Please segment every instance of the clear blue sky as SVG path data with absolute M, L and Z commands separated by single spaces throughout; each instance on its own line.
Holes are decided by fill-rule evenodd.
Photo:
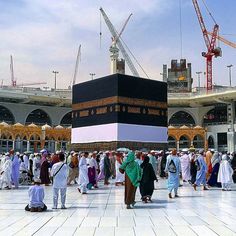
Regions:
M 129 14 L 134 13 L 123 34 L 123 38 L 151 78 L 161 80 L 162 64 L 170 64 L 170 59 L 180 59 L 179 0 L 122 0 L 118 1 L 102 0 L 93 1 L 77 0 L 0 0 L 0 7 L 1 11 L 0 18 L 0 80 L 4 79 L 4 84 L 10 84 L 9 60 L 11 53 L 14 57 L 15 76 L 19 82 L 32 82 L 47 81 L 49 86 L 53 86 L 53 77 L 52 70 L 59 70 L 58 81 L 58 88 L 65 88 L 71 83 L 78 46 L 82 43 L 82 55 L 77 82 L 90 80 L 89 72 L 95 73 L 99 77 L 109 74 L 109 47 L 111 43 L 111 35 L 102 19 L 102 47 L 100 48 L 99 32 L 100 18 L 99 8 L 101 5 L 115 26 L 120 29 Z M 200 53 L 205 50 L 205 46 L 199 24 L 191 0 L 182 0 L 183 58 L 192 63 L 194 83 L 196 84 L 196 71 L 205 71 L 205 60 Z M 220 27 L 220 34 L 234 34 L 222 36 L 236 43 L 236 31 L 235 27 L 236 19 L 236 0 L 205 0 Z M 223 57 L 214 60 L 214 84 L 229 85 L 227 65 L 233 64 L 233 85 L 236 85 L 236 50 L 221 43 Z M 202 4 L 202 0 L 198 0 L 208 29 L 212 31 L 213 23 Z M 202 77 L 202 86 L 205 81 Z

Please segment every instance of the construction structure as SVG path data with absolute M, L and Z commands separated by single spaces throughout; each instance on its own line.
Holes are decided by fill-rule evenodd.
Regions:
M 192 83 L 193 83 L 191 67 L 191 63 L 186 63 L 186 59 L 181 59 L 179 63 L 178 60 L 171 60 L 171 67 L 169 68 L 168 69 L 167 65 L 163 65 L 163 74 L 162 72 L 164 82 L 167 82 L 168 86 L 168 92 L 191 92 L 192 90 Z
M 206 58 L 206 67 L 207 87 L 207 91 L 212 90 L 212 80 L 213 74 L 212 68 L 213 64 L 212 61 L 213 57 L 220 57 L 222 56 L 222 52 L 220 47 L 216 47 L 216 42 L 217 36 L 219 32 L 219 26 L 216 22 L 212 15 L 209 11 L 206 5 L 205 6 L 209 14 L 213 20 L 215 24 L 213 28 L 213 31 L 211 35 L 211 38 L 209 38 L 208 32 L 206 28 L 202 14 L 197 0 L 192 0 L 198 19 L 203 35 L 205 43 L 207 48 L 207 52 L 202 52 L 202 56 Z
M 14 88 L 18 87 L 22 87 L 34 85 L 39 85 L 48 84 L 45 82 L 41 82 L 25 83 L 17 84 L 17 82 L 16 78 L 14 74 L 14 70 L 13 57 L 14 56 L 10 55 L 10 67 L 11 81 L 11 85 L 6 87 L 12 87 Z M 1 88 L 4 87 L 3 82 L 2 80 Z
M 124 47 L 121 41 L 121 35 L 123 32 L 132 14 L 131 13 L 125 22 L 119 34 L 102 8 L 100 8 L 100 11 L 108 28 L 112 35 L 112 43 L 109 50 L 110 51 L 111 69 L 111 74 L 119 73 L 124 74 L 125 74 L 125 60 L 128 65 L 131 71 L 135 76 L 139 76 L 139 75 L 129 56 Z M 120 50 L 124 58 L 125 59 L 119 59 L 119 50 Z
M 76 58 L 75 69 L 73 76 L 71 87 L 74 85 L 75 85 L 78 72 L 79 66 L 79 62 L 81 59 L 81 45 L 79 45 L 77 56 Z

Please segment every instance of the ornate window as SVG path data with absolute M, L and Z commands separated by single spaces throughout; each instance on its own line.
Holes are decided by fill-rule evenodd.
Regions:
M 169 125 L 178 126 L 186 125 L 193 126 L 195 125 L 195 122 L 192 116 L 188 113 L 184 111 L 179 111 L 172 115 L 172 116 L 169 121 Z

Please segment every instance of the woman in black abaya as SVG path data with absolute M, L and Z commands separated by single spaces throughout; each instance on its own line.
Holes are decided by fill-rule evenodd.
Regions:
M 145 155 L 143 163 L 140 166 L 142 170 L 142 178 L 140 184 L 140 193 L 142 197 L 143 198 L 141 198 L 144 203 L 147 203 L 149 200 L 151 203 L 151 199 L 154 189 L 154 181 L 157 180 L 155 173 L 152 166 L 149 162 L 149 157 Z

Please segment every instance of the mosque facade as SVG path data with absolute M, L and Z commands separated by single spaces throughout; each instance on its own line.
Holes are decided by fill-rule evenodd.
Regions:
M 8 151 L 11 147 L 19 151 L 37 151 L 44 147 L 52 151 L 56 149 L 70 149 L 72 104 L 71 95 L 71 91 L 69 90 L 55 92 L 29 89 L 16 90 L 4 88 L 0 88 L 0 152 Z M 235 111 L 236 89 L 232 88 L 223 88 L 213 90 L 212 92 L 198 91 L 194 93 L 168 93 L 168 144 L 169 148 L 177 147 L 178 150 L 191 147 L 200 148 L 212 148 L 221 151 L 227 151 L 231 152 L 235 150 Z

